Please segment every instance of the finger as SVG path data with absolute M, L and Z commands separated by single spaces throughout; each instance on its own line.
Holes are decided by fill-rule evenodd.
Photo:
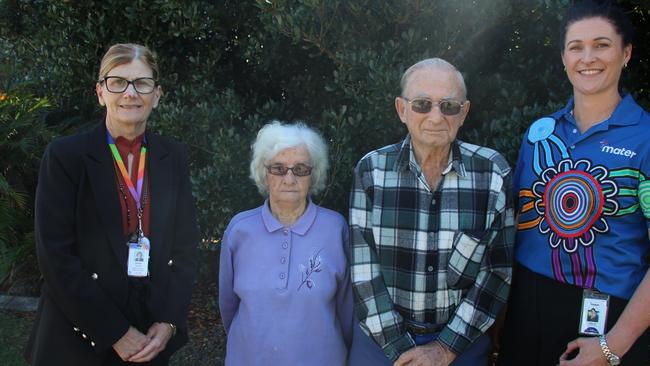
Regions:
M 153 324 L 148 330 L 146 336 L 149 339 L 155 338 L 154 337 L 158 330 L 156 326 L 156 324 Z
M 128 359 L 131 362 L 143 362 L 151 360 L 159 351 L 160 341 L 158 338 L 154 338 L 139 352 Z
M 126 362 L 129 358 L 129 357 L 128 353 L 122 352 L 117 352 L 119 357 L 120 357 L 121 360 Z
M 581 339 L 579 338 L 572 341 L 567 344 L 567 349 L 572 349 L 572 350 L 580 347 L 580 343 Z
M 406 366 L 413 358 L 413 349 L 409 350 L 410 351 L 405 352 L 395 361 L 394 366 Z
M 560 359 L 563 360 L 567 360 L 568 355 L 580 347 L 579 340 L 578 341 L 577 339 L 572 341 L 567 344 L 567 347 L 563 354 L 561 355 Z
M 560 366 L 576 366 L 576 364 L 575 360 L 560 360 L 559 365 Z

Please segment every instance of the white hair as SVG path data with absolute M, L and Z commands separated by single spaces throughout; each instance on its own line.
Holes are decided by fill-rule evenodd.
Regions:
M 319 193 L 326 186 L 327 172 L 329 167 L 327 146 L 323 138 L 319 133 L 302 122 L 292 123 L 284 123 L 277 121 L 272 121 L 260 129 L 254 142 L 251 147 L 253 154 L 250 166 L 250 177 L 254 182 L 262 195 L 268 196 L 268 185 L 266 179 L 266 164 L 282 150 L 301 146 L 305 146 L 310 157 L 310 163 L 313 168 L 311 175 L 311 184 L 309 193 L 314 195 Z
M 424 68 L 441 69 L 445 69 L 454 72 L 457 77 L 460 88 L 461 96 L 463 99 L 467 99 L 467 89 L 462 74 L 450 63 L 440 58 L 428 58 L 420 61 L 408 68 L 404 73 L 400 81 L 401 93 L 403 97 L 411 76 L 416 71 Z

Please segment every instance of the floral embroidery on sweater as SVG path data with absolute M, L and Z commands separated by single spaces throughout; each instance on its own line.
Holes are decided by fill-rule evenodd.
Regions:
M 302 281 L 297 290 L 299 292 L 303 285 L 306 285 L 308 289 L 312 289 L 315 285 L 315 283 L 312 277 L 314 272 L 321 272 L 321 260 L 320 253 L 323 249 L 322 248 L 315 252 L 309 259 L 309 265 L 299 264 L 299 271 L 301 274 L 301 279 Z

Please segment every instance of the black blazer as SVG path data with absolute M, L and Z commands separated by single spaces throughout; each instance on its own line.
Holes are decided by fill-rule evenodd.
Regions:
M 48 146 L 42 159 L 36 196 L 35 224 L 37 255 L 44 282 L 34 326 L 24 354 L 32 365 L 100 365 L 116 357 L 111 346 L 126 333 L 130 325 L 124 314 L 128 295 L 127 261 L 128 249 L 122 233 L 121 213 L 113 159 L 107 144 L 105 124 L 101 123 L 88 133 L 57 139 Z M 150 193 L 150 230 L 151 252 L 149 266 L 151 285 L 152 316 L 155 321 L 171 323 L 177 325 L 178 332 L 168 343 L 164 354 L 169 355 L 187 342 L 186 318 L 195 276 L 197 233 L 194 201 L 191 192 L 186 156 L 182 145 L 169 139 L 147 132 L 148 155 L 146 162 Z

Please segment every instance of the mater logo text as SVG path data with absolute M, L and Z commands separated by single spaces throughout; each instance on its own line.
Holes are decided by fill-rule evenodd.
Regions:
M 602 141 L 600 141 L 601 149 L 601 151 L 606 153 L 623 156 L 628 157 L 633 157 L 638 154 L 637 153 L 631 150 L 627 149 L 623 147 L 616 147 L 608 145 L 607 139 Z

